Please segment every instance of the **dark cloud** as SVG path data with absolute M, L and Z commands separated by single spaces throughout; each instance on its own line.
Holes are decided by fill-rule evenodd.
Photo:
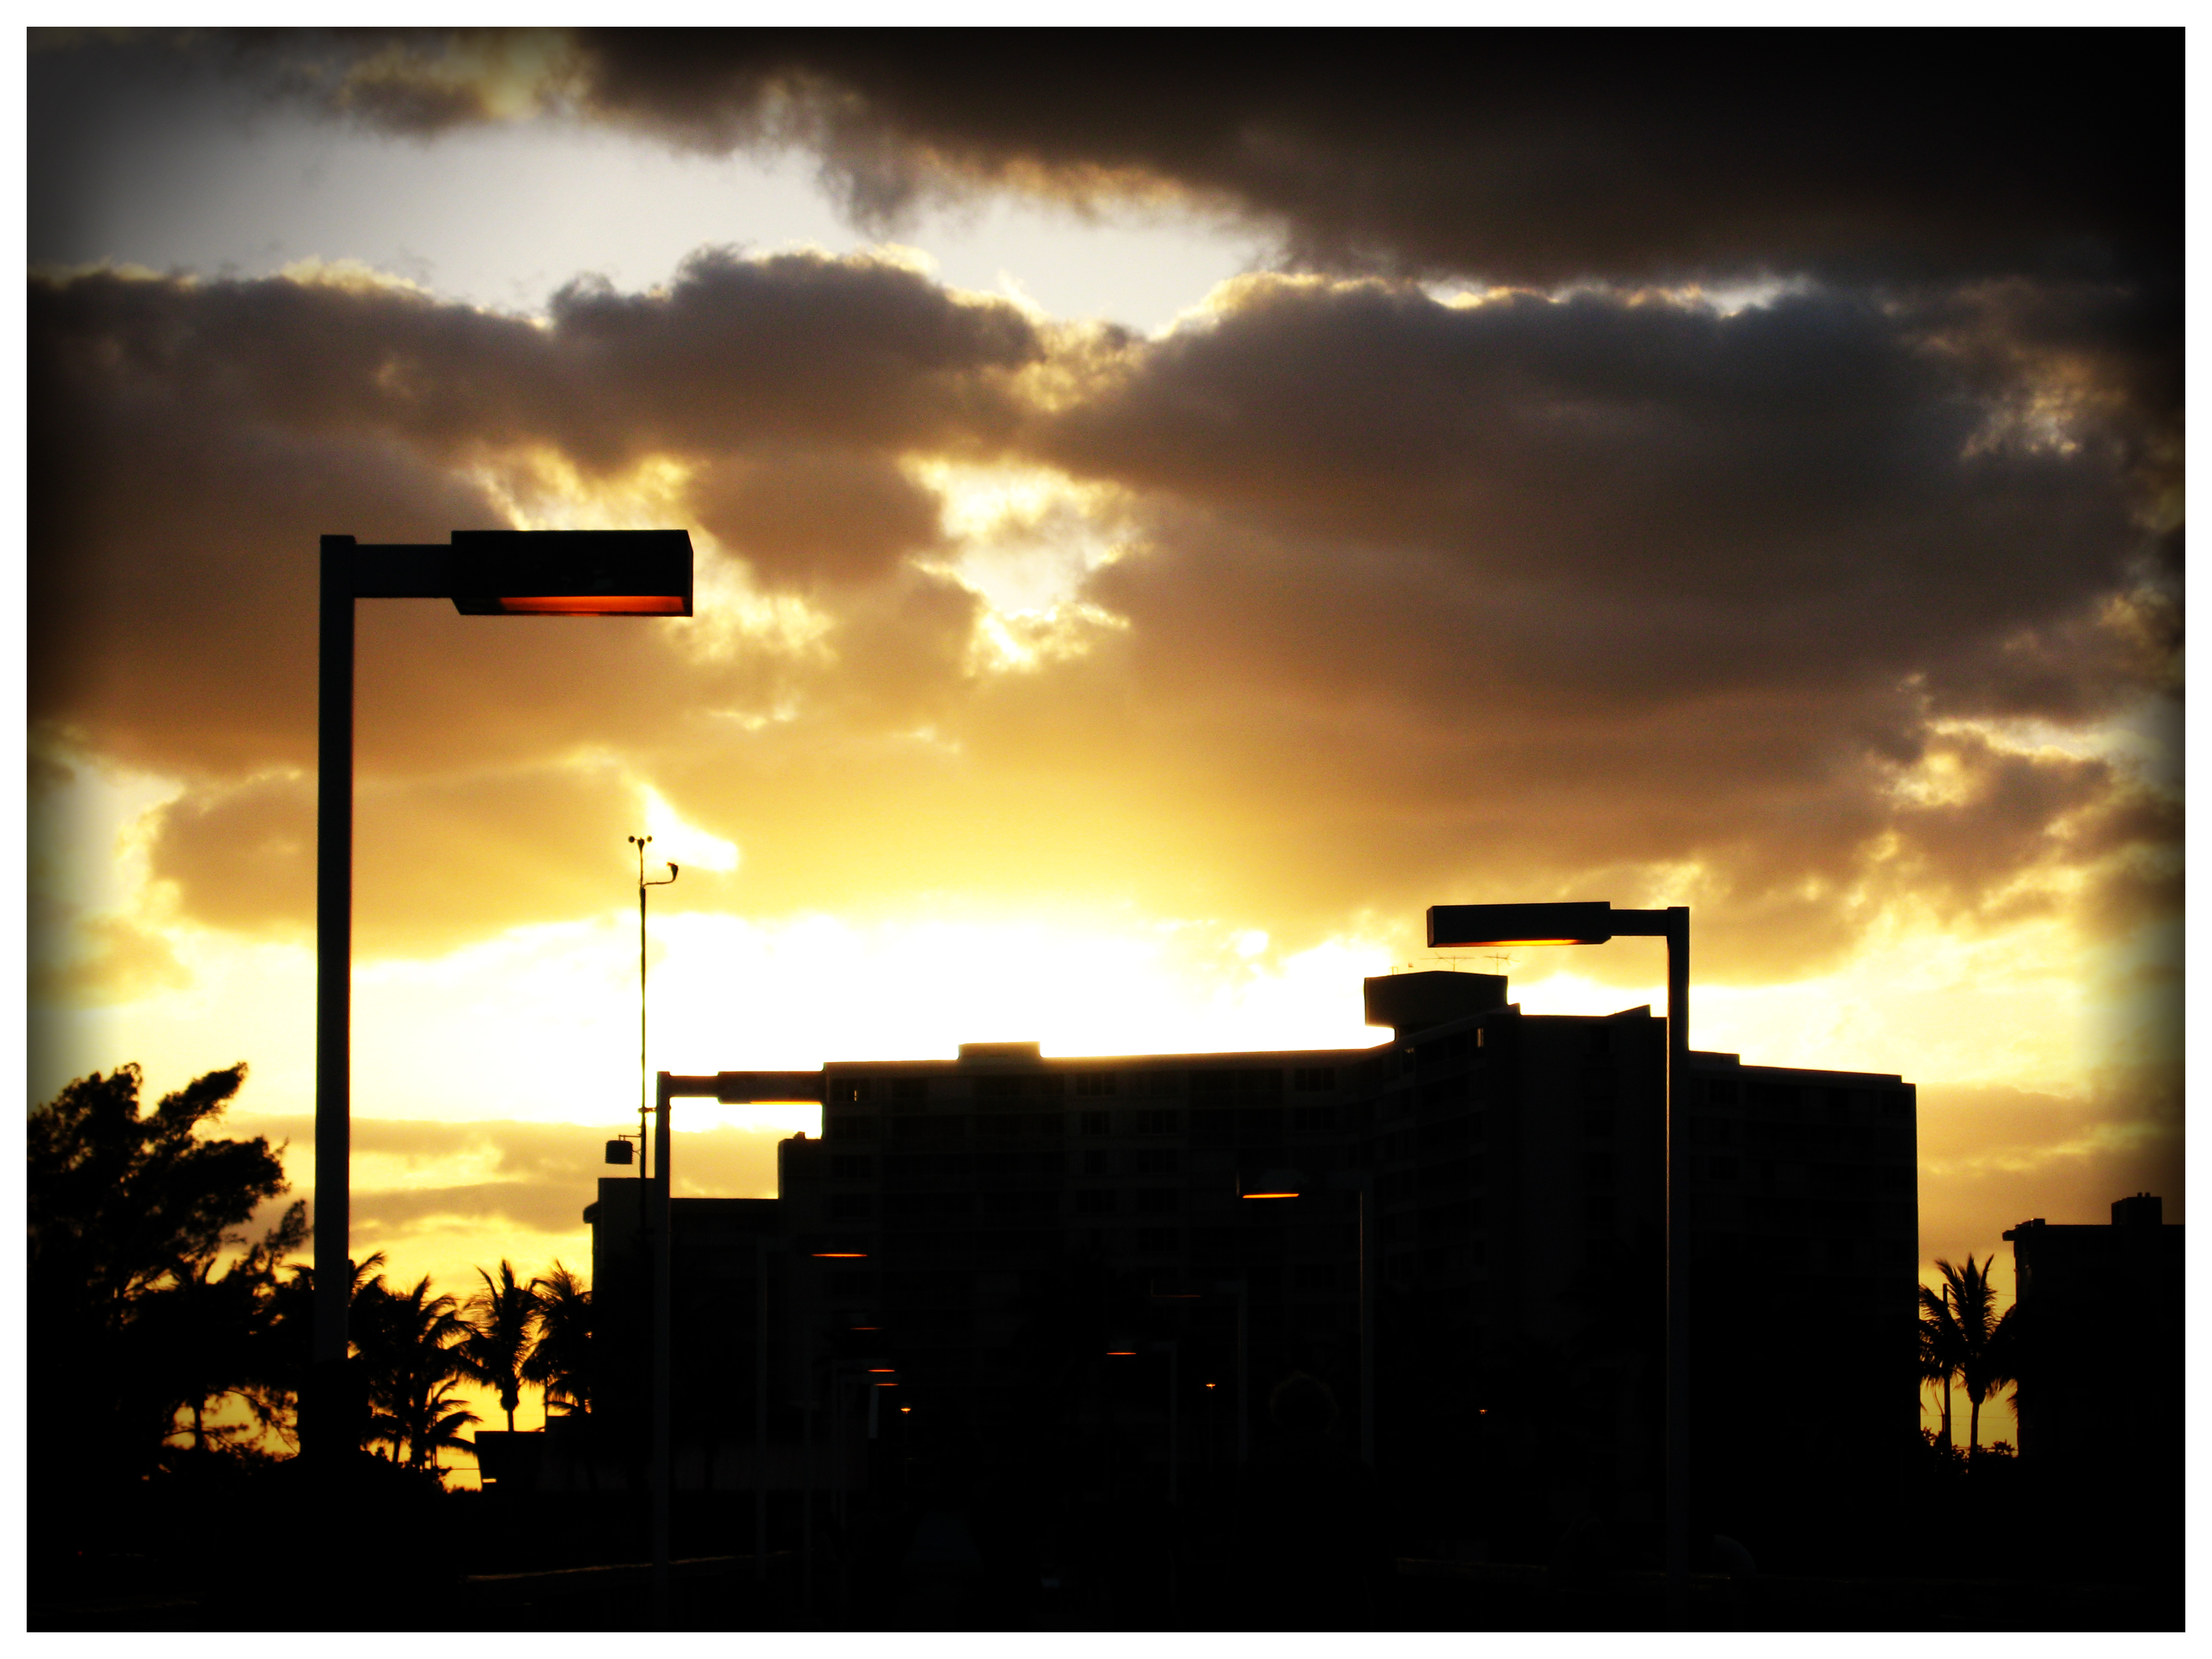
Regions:
M 839 584 L 882 578 L 910 556 L 944 550 L 938 499 L 884 456 L 866 453 L 769 453 L 750 454 L 718 461 L 694 478 L 689 496 L 700 525 L 746 559 L 764 582 L 775 586 Z
M 1170 198 L 1275 225 L 1297 263 L 1551 284 L 1594 276 L 1632 280 L 1796 272 L 1891 282 L 2004 274 L 2179 276 L 2183 75 L 2179 31 L 1741 33 L 1719 50 L 1692 33 L 1466 32 L 1425 38 L 1396 32 L 1310 39 L 1095 37 L 709 30 L 594 31 L 550 35 L 428 32 L 220 37 L 193 41 L 272 92 L 393 132 L 422 137 L 514 110 L 561 109 L 708 154 L 764 145 L 810 148 L 860 217 L 888 222 L 918 202 L 991 186 L 1105 208 Z M 2096 118 L 2066 115 L 2092 88 Z

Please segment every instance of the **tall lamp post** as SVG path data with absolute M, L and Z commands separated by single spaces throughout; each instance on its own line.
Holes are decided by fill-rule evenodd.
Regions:
M 1429 947 L 1601 944 L 1617 937 L 1662 937 L 1667 946 L 1664 1222 L 1666 1293 L 1665 1352 L 1665 1565 L 1669 1604 L 1679 1613 L 1686 1604 L 1688 1553 L 1689 1416 L 1685 1122 L 1688 1101 L 1689 913 L 1686 907 L 1624 910 L 1599 902 L 1430 907 L 1426 915 Z
M 321 538 L 319 563 L 314 1275 L 312 1371 L 302 1449 L 331 1468 L 344 1455 L 353 1412 L 345 1376 L 349 1284 L 350 998 L 356 605 L 366 599 L 448 599 L 462 615 L 692 616 L 693 552 L 687 531 L 501 531 L 453 532 L 449 545 L 360 544 L 351 535 Z
M 1375 1431 L 1375 1322 L 1377 1310 L 1373 1280 L 1376 1253 L 1369 1237 L 1371 1176 L 1367 1170 L 1334 1171 L 1323 1178 L 1326 1187 L 1354 1189 L 1357 1198 L 1357 1222 L 1360 1407 L 1359 1439 L 1361 1462 L 1372 1470 L 1376 1465 Z M 1305 1182 L 1297 1171 L 1278 1168 L 1238 1182 L 1238 1196 L 1247 1200 L 1297 1199 Z

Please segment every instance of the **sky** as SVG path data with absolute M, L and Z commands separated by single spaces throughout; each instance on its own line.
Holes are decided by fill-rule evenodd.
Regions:
M 152 1096 L 242 1058 L 252 1071 L 227 1129 L 283 1140 L 295 1192 L 312 1194 L 315 562 L 319 535 L 441 542 L 454 528 L 686 526 L 698 554 L 692 619 L 464 619 L 438 602 L 363 602 L 358 617 L 353 1248 L 464 1292 L 478 1266 L 588 1265 L 581 1210 L 639 1097 L 635 833 L 681 875 L 650 895 L 650 1066 L 684 1073 L 951 1055 L 961 1041 L 1035 1039 L 1055 1054 L 1362 1044 L 1361 976 L 1442 963 L 1421 944 L 1427 905 L 1558 898 L 1692 908 L 1694 1045 L 1765 1063 L 1898 1073 L 1918 1085 L 1924 1263 L 1996 1253 L 2016 1221 L 2103 1222 L 2113 1198 L 2148 1189 L 2183 1221 L 2180 33 L 1829 36 L 1755 37 L 1724 67 L 1607 35 L 1350 36 L 1255 55 L 1238 36 L 980 35 L 33 32 L 28 53 L 28 1074 L 33 1103 L 86 1073 L 140 1061 Z M 684 1104 L 674 1156 L 679 1194 L 772 1193 L 774 1143 L 811 1112 Z M 1528 1012 L 1606 1012 L 1663 995 L 1656 945 L 1516 954 L 1513 995 Z M 2133 89 L 2094 125 L 2051 116 L 2038 89 L 2083 78 Z

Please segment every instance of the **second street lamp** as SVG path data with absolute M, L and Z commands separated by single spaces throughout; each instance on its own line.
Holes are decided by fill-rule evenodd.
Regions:
M 302 1450 L 334 1468 L 343 1459 L 354 1415 L 345 1369 L 349 1285 L 350 1040 L 355 648 L 356 602 L 370 599 L 446 599 L 463 615 L 691 616 L 693 609 L 692 548 L 686 531 L 499 531 L 454 532 L 449 544 L 366 544 L 343 534 L 322 537 L 319 555 L 318 712 L 316 1083 L 313 1231 L 314 1287 L 312 1363 Z
M 1431 907 L 1426 915 L 1429 947 L 1597 944 L 1619 937 L 1662 937 L 1667 946 L 1664 1223 L 1666 1291 L 1665 1328 L 1665 1565 L 1669 1604 L 1679 1613 L 1687 1595 L 1689 1448 L 1687 1262 L 1685 1122 L 1687 1110 L 1689 952 L 1688 908 L 1616 909 L 1606 902 Z

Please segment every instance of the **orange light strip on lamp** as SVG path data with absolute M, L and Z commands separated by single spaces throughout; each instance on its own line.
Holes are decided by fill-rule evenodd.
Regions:
M 1280 1192 L 1259 1192 L 1241 1194 L 1242 1197 L 1248 1200 L 1273 1199 L 1293 1199 L 1301 1195 L 1297 1191 L 1282 1191 Z
M 491 601 L 501 613 L 511 614 L 681 616 L 685 605 L 681 595 L 584 595 L 580 596 L 530 596 L 497 597 Z

